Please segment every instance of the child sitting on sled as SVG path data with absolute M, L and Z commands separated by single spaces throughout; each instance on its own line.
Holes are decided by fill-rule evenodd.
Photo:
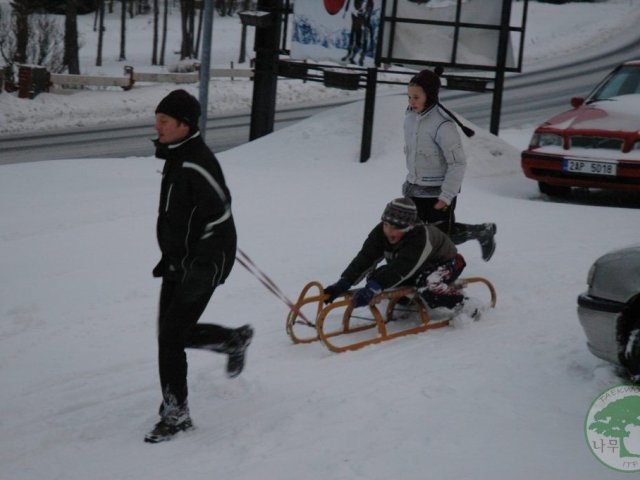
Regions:
M 418 219 L 416 206 L 410 198 L 396 198 L 386 205 L 379 224 L 370 232 L 361 249 L 342 274 L 338 281 L 324 289 L 326 296 L 325 303 L 331 303 L 367 275 L 366 284 L 352 295 L 352 303 L 355 308 L 368 305 L 377 294 L 387 289 L 404 286 L 414 286 L 418 288 L 422 297 L 431 308 L 444 307 L 455 310 L 456 315 L 463 313 L 474 319 L 478 314 L 479 309 L 473 300 L 469 301 L 460 290 L 453 286 L 452 282 L 458 278 L 466 265 L 465 260 L 449 237 L 435 226 L 424 223 Z M 378 268 L 378 263 L 384 258 L 387 262 Z

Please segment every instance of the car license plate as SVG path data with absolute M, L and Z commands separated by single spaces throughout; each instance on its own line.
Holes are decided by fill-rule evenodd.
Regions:
M 608 162 L 597 162 L 585 160 L 573 160 L 568 159 L 564 160 L 563 169 L 564 171 L 598 175 L 602 175 L 615 176 L 617 173 L 617 164 Z

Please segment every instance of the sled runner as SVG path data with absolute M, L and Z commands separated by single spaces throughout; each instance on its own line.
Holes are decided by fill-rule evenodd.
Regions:
M 368 308 L 374 318 L 364 318 L 359 315 L 355 315 L 351 300 L 353 293 L 357 290 L 350 290 L 332 303 L 324 305 L 325 296 L 323 287 L 318 281 L 311 281 L 304 287 L 297 301 L 292 307 L 286 321 L 286 330 L 294 343 L 301 344 L 320 341 L 331 351 L 338 353 L 357 349 L 407 335 L 420 333 L 432 329 L 441 328 L 450 324 L 451 316 L 433 320 L 415 287 L 404 287 L 383 291 L 373 299 Z M 496 307 L 496 292 L 493 284 L 483 277 L 460 278 L 454 283 L 456 287 L 461 289 L 473 284 L 484 285 L 489 291 L 490 299 L 486 307 Z M 418 322 L 412 326 L 408 320 L 394 322 L 396 314 L 407 313 L 417 314 Z M 308 312 L 310 306 L 315 310 L 314 315 L 305 315 L 304 310 Z M 385 300 L 384 316 L 378 307 Z M 302 335 L 304 331 L 303 327 L 308 327 L 307 336 Z M 365 307 L 358 311 L 366 312 Z M 372 335 L 374 328 L 376 332 Z

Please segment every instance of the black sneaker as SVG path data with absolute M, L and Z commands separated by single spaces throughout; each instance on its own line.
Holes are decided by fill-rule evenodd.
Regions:
M 496 224 L 492 223 L 484 223 L 482 231 L 478 235 L 478 240 L 480 244 L 482 253 L 482 257 L 485 262 L 489 261 L 493 255 L 495 251 L 496 245 L 494 236 L 497 232 L 497 228 Z
M 177 433 L 189 430 L 193 428 L 192 420 L 188 417 L 177 424 L 170 423 L 163 419 L 155 425 L 153 429 L 145 436 L 144 441 L 148 443 L 159 443 L 165 441 L 171 440 Z
M 253 335 L 253 329 L 250 325 L 246 325 L 235 330 L 231 345 L 227 352 L 228 354 L 228 359 L 226 372 L 229 378 L 234 378 L 240 375 L 244 368 L 246 348 L 250 345 Z

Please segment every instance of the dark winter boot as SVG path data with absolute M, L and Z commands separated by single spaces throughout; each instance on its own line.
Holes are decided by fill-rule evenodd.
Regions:
M 497 232 L 497 226 L 493 223 L 484 223 L 479 225 L 456 224 L 453 231 L 450 236 L 455 245 L 459 245 L 469 240 L 476 239 L 480 243 L 482 254 L 483 261 L 489 261 L 495 251 L 496 245 L 494 236 Z
M 227 350 L 228 355 L 227 370 L 227 376 L 230 378 L 234 378 L 240 375 L 244 367 L 246 350 L 250 344 L 253 336 L 253 329 L 250 325 L 246 325 L 235 330 Z
M 192 429 L 193 425 L 189 412 L 188 406 L 178 407 L 174 405 L 169 405 L 163 402 L 160 408 L 160 413 L 162 418 L 145 437 L 145 442 L 150 443 L 158 443 L 169 440 L 178 433 Z
M 177 424 L 172 424 L 163 419 L 157 423 L 154 427 L 145 437 L 145 442 L 150 443 L 159 443 L 165 441 L 171 440 L 177 433 L 189 430 L 193 428 L 192 420 L 188 418 Z
M 492 223 L 485 223 L 482 225 L 483 229 L 479 231 L 477 238 L 480 244 L 482 253 L 482 257 L 485 262 L 490 260 L 493 255 L 495 251 L 496 245 L 494 236 L 497 232 L 497 228 L 496 224 Z

